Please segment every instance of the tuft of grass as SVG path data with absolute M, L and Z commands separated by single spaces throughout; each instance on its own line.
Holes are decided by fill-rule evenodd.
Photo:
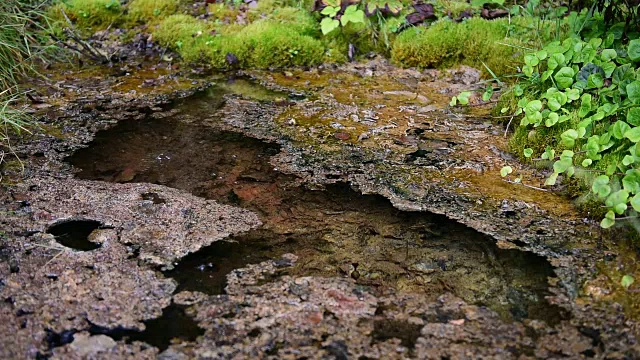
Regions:
M 36 60 L 44 58 L 50 46 L 44 45 L 38 34 L 47 29 L 39 21 L 44 20 L 42 7 L 43 3 L 30 0 L 3 0 L 0 4 L 0 153 L 0 158 L 4 159 L 5 148 L 10 151 L 9 140 L 12 134 L 19 134 L 27 130 L 30 125 L 28 116 L 23 112 L 13 106 L 21 95 L 17 86 L 19 78 L 35 72 L 33 65 Z
M 38 5 L 31 5 L 31 1 L 17 0 L 3 0 L 0 4 L 0 91 L 6 95 L 12 95 L 11 91 L 5 94 L 5 90 L 14 87 L 18 78 L 32 72 L 32 64 L 34 60 L 43 55 L 44 49 L 37 33 L 45 28 L 37 21 L 42 18 L 42 11 Z
M 171 15 L 175 14 L 178 9 L 180 4 L 180 0 L 133 0 L 127 5 L 129 19 L 136 23 L 153 23 L 161 20 Z
M 31 126 L 29 117 L 22 111 L 12 106 L 18 99 L 18 95 L 9 95 L 9 88 L 6 91 L 0 92 L 0 158 L 4 158 L 5 152 L 2 148 L 10 149 L 9 143 L 11 134 L 15 134 L 19 135 L 23 132 L 28 132 L 28 127 Z

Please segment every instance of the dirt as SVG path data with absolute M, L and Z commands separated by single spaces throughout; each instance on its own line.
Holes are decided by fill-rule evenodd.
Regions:
M 515 160 L 506 153 L 502 127 L 493 123 L 477 97 L 470 111 L 448 108 L 448 97 L 473 84 L 476 73 L 466 68 L 456 72 L 398 70 L 380 61 L 334 69 L 250 74 L 270 90 L 255 86 L 254 82 L 217 77 L 190 82 L 192 87 L 177 89 L 158 83 L 146 94 L 100 90 L 87 86 L 87 92 L 37 110 L 46 128 L 16 148 L 24 160 L 25 173 L 16 166 L 4 167 L 5 178 L 15 182 L 3 193 L 0 247 L 0 316 L 3 322 L 0 357 L 109 358 L 406 358 L 545 358 L 556 357 L 635 358 L 639 355 L 634 297 L 619 286 L 619 275 L 634 270 L 635 255 L 576 212 L 569 200 L 559 195 L 499 181 L 496 169 Z M 179 339 L 159 339 L 145 328 L 171 320 L 177 305 L 198 324 Z M 520 164 L 524 183 L 537 187 L 544 175 Z M 70 221 L 93 226 L 74 233 L 56 230 Z M 80 89 L 96 80 L 70 77 L 63 81 Z M 212 91 L 189 97 L 211 81 L 221 84 Z M 78 179 L 64 159 L 76 165 Z M 67 242 L 67 234 L 82 241 Z

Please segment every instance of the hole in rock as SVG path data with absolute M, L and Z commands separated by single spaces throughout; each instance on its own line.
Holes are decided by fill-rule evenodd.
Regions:
M 294 266 L 282 268 L 278 271 L 294 276 L 349 276 L 362 285 L 373 289 L 391 287 L 398 292 L 418 293 L 433 301 L 444 292 L 450 292 L 470 303 L 490 307 L 506 319 L 538 318 L 553 323 L 561 320 L 558 310 L 546 302 L 548 278 L 554 276 L 553 269 L 546 259 L 528 252 L 500 249 L 492 239 L 443 216 L 427 213 L 398 211 L 385 197 L 356 193 L 346 184 L 329 185 L 322 191 L 308 189 L 295 177 L 278 172 L 268 160 L 279 151 L 279 147 L 241 134 L 216 129 L 210 118 L 207 126 L 183 119 L 191 110 L 206 107 L 201 98 L 194 98 L 179 107 L 180 117 L 121 122 L 110 129 L 98 132 L 89 147 L 79 150 L 66 160 L 79 169 L 77 176 L 86 179 L 120 182 L 148 182 L 186 190 L 198 196 L 247 208 L 257 213 L 264 224 L 262 228 L 228 239 L 235 242 L 218 242 L 184 258 L 169 274 L 179 282 L 179 289 L 219 294 L 224 290 L 226 275 L 234 269 L 269 259 L 278 259 L 283 253 L 294 253 L 300 258 Z
M 93 220 L 75 219 L 77 220 L 69 220 L 52 225 L 48 228 L 47 232 L 55 237 L 56 241 L 64 246 L 75 249 L 75 250 L 86 251 L 94 250 L 100 247 L 100 244 L 89 241 L 89 235 L 95 230 L 101 227 L 103 223 Z
M 152 203 L 157 205 L 166 203 L 166 200 L 161 197 L 156 193 L 150 192 L 145 193 L 141 194 L 142 199 L 147 201 L 151 201 Z
M 49 329 L 45 329 L 46 333 L 45 339 L 50 350 L 57 347 L 63 346 L 70 343 L 74 340 L 74 335 L 77 331 L 75 329 L 62 331 L 63 332 L 57 333 Z
M 195 341 L 197 337 L 203 335 L 205 330 L 199 327 L 193 318 L 187 315 L 183 306 L 172 304 L 163 310 L 162 316 L 158 318 L 144 321 L 145 327 L 145 331 L 140 331 L 118 328 L 114 329 L 110 329 L 98 326 L 92 324 L 89 330 L 92 335 L 101 334 L 109 336 L 117 341 L 124 340 L 128 343 L 135 341 L 139 341 L 147 343 L 156 347 L 163 351 L 169 347 L 175 340 L 187 342 Z
M 382 342 L 394 338 L 401 339 L 401 345 L 409 349 L 414 349 L 417 340 L 421 334 L 422 325 L 413 324 L 403 321 L 386 319 L 382 320 L 378 320 L 374 321 L 374 328 L 372 334 L 373 341 Z

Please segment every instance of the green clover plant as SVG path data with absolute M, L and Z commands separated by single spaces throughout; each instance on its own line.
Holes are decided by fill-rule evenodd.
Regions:
M 520 126 L 534 130 L 541 127 L 555 129 L 558 135 L 539 156 L 541 160 L 553 160 L 553 172 L 544 184 L 553 186 L 561 174 L 570 178 L 577 173 L 589 174 L 590 190 L 595 197 L 603 201 L 608 210 L 600 225 L 605 229 L 615 225 L 616 217 L 625 216 L 637 217 L 640 209 L 640 39 L 634 39 L 625 44 L 620 33 L 612 31 L 590 39 L 572 37 L 547 44 L 543 49 L 525 54 L 522 72 L 524 80 L 512 90 L 518 102 L 514 115 L 521 116 Z M 526 158 L 536 155 L 530 147 L 523 151 Z

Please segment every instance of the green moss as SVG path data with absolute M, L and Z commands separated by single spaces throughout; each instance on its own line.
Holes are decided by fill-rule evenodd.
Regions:
M 254 21 L 265 18 L 275 10 L 284 6 L 285 1 L 281 0 L 261 0 L 257 2 L 257 6 L 249 10 L 248 15 L 250 21 Z
M 326 49 L 323 58 L 323 63 L 340 64 L 344 63 L 348 61 L 348 43 L 344 41 L 344 37 L 334 36 L 330 36 L 333 34 L 329 34 L 329 36 L 325 36 L 321 39 Z
M 459 23 L 448 20 L 439 21 L 426 28 L 422 27 L 410 29 L 401 33 L 394 42 L 391 53 L 392 60 L 401 66 L 410 67 L 427 68 L 431 67 L 442 68 L 462 64 L 472 66 L 482 70 L 485 77 L 489 77 L 490 73 L 485 67 L 485 65 L 498 75 L 515 73 L 523 55 L 522 47 L 532 41 L 539 34 L 529 29 L 528 19 L 510 20 L 506 19 L 488 20 L 480 18 L 472 18 Z
M 135 22 L 142 23 L 156 22 L 165 18 L 175 13 L 178 9 L 180 4 L 180 0 L 132 0 L 127 7 L 128 11 L 128 17 Z
M 250 9 L 248 13 L 250 21 L 254 21 L 268 17 L 276 11 L 280 9 L 289 7 L 292 8 L 296 8 L 307 14 L 313 11 L 315 0 L 259 0 L 255 8 Z
M 199 37 L 209 33 L 211 29 L 210 25 L 193 17 L 188 15 L 179 14 L 177 15 L 172 15 L 161 21 L 158 26 L 152 30 L 154 40 L 163 46 L 174 48 L 186 49 L 199 41 Z
M 63 3 L 59 3 L 51 7 L 47 13 L 54 23 L 62 24 L 60 26 L 64 27 L 66 23 L 63 13 L 64 12 L 75 25 L 81 30 L 85 32 L 102 30 L 114 25 L 118 25 L 122 19 L 121 15 L 123 10 L 119 0 L 68 0 Z
M 235 31 L 230 30 L 228 26 L 215 26 L 187 15 L 173 15 L 160 22 L 153 32 L 155 39 L 161 44 L 177 51 L 186 62 L 206 61 L 218 68 L 224 68 L 229 67 L 225 58 L 228 53 L 234 54 L 239 60 L 237 66 L 245 68 L 260 68 L 306 66 L 321 64 L 324 48 L 321 42 L 309 36 L 296 32 L 296 28 L 289 24 L 266 19 L 257 21 L 237 31 L 237 26 L 230 27 Z M 304 31 L 304 27 L 298 24 L 299 31 Z M 211 35 L 212 29 L 216 29 L 216 35 Z
M 441 15 L 446 16 L 451 16 L 452 18 L 456 18 L 463 12 L 468 9 L 471 9 L 471 5 L 466 1 L 446 0 L 435 0 L 434 5 L 436 9 Z
M 518 126 L 519 119 L 514 119 L 515 124 L 517 127 L 513 135 L 510 139 L 509 144 L 511 152 L 517 155 L 523 160 L 525 160 L 522 149 L 529 148 L 533 149 L 535 157 L 541 155 L 545 150 L 547 146 L 552 146 L 557 152 L 562 150 L 562 147 L 558 145 L 558 140 L 560 136 L 570 125 L 567 123 L 559 124 L 549 128 L 544 126 L 540 126 L 534 129 L 526 127 Z
M 305 66 L 321 64 L 324 51 L 324 47 L 321 42 L 309 36 L 298 33 L 285 24 L 266 20 L 255 22 L 246 27 L 235 36 L 235 42 L 243 45 L 243 48 L 247 49 L 242 58 L 236 54 L 235 55 L 250 67 L 262 68 L 275 67 Z
M 270 21 L 282 24 L 286 24 L 291 30 L 300 34 L 313 37 L 318 37 L 321 35 L 319 22 L 310 14 L 306 11 L 299 8 L 290 7 L 276 8 L 266 19 Z
M 398 64 L 405 67 L 412 67 L 425 68 L 442 66 L 447 61 L 457 61 L 462 55 L 466 32 L 464 26 L 445 20 L 436 22 L 427 28 L 419 27 L 411 28 L 403 32 L 396 38 L 391 51 L 392 60 Z
M 210 16 L 213 20 L 217 20 L 219 21 L 228 23 L 236 19 L 237 15 L 240 14 L 238 10 L 224 3 L 214 3 L 208 5 L 208 12 Z

